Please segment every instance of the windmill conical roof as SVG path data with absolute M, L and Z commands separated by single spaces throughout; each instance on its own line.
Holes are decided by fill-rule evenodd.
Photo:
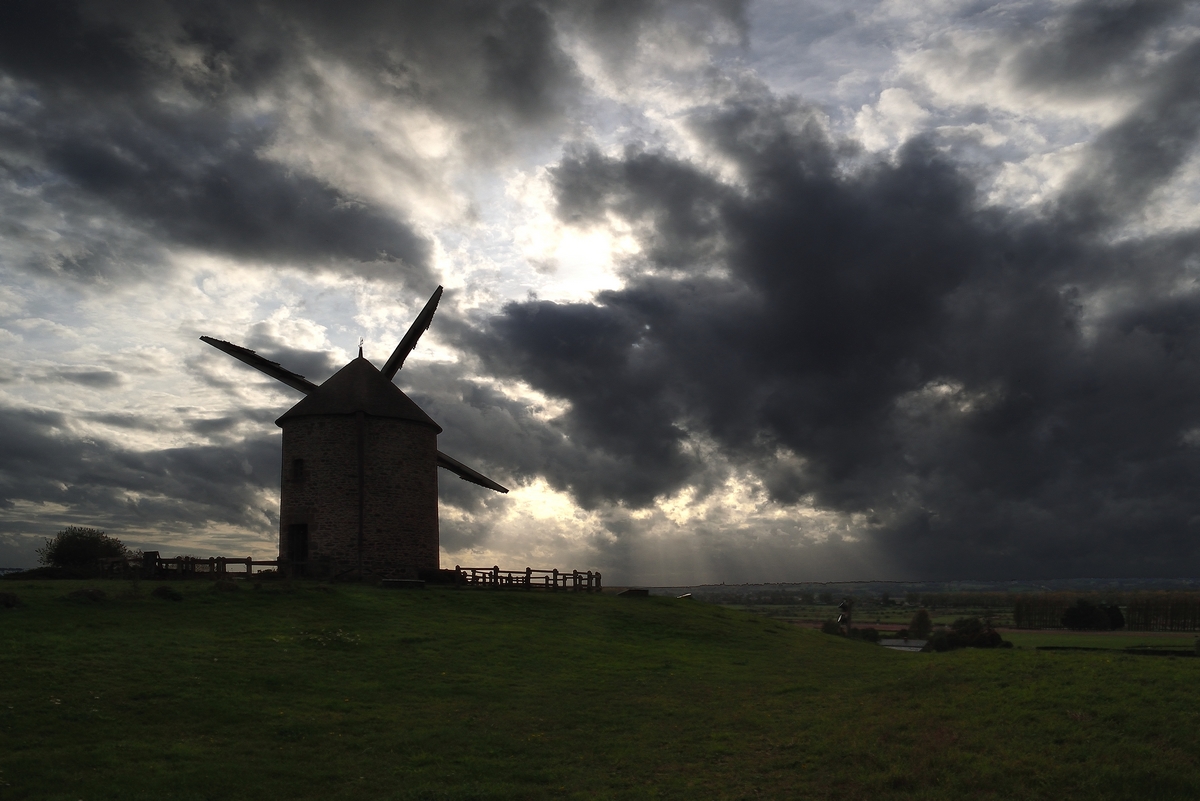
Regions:
M 360 355 L 332 376 L 275 421 L 281 427 L 284 421 L 303 416 L 351 415 L 362 412 L 370 416 L 403 419 L 434 427 L 439 433 L 443 430 L 413 401 L 389 380 L 368 360 Z

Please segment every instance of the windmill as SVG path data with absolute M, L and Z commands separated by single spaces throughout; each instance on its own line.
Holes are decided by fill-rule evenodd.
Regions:
M 421 572 L 439 568 L 438 493 L 437 467 L 443 468 L 470 482 L 504 494 L 508 489 L 438 450 L 436 439 L 442 428 L 392 382 L 432 319 L 444 288 L 439 286 L 380 370 L 363 356 L 361 345 L 358 356 L 319 386 L 246 348 L 206 336 L 199 339 L 306 395 L 275 422 L 283 429 L 279 557 L 302 574 L 332 576 L 357 570 L 359 576 L 371 573 L 390 578 L 417 578 Z

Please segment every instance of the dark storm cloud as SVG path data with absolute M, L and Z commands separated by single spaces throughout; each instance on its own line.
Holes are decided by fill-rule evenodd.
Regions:
M 338 258 L 360 263 L 357 271 L 382 278 L 425 266 L 428 245 L 405 224 L 310 177 L 300 175 L 258 154 L 269 142 L 273 126 L 271 119 L 241 119 L 230 106 L 231 95 L 256 88 L 261 78 L 236 58 L 227 64 L 219 60 L 219 42 L 186 18 L 172 29 L 160 13 L 137 19 L 101 8 L 83 8 L 64 3 L 10 4 L 0 14 L 0 69 L 19 80 L 0 128 L 0 145 L 9 179 L 27 189 L 38 188 L 48 205 L 70 207 L 89 197 L 92 214 L 115 211 L 123 223 L 152 238 L 255 260 L 324 266 Z M 66 255 L 58 264 L 65 272 L 84 275 L 112 272 L 121 261 L 103 248 L 84 246 L 81 260 Z M 215 88 L 169 62 L 169 47 L 198 46 L 207 51 L 197 75 L 225 79 Z M 268 56 L 241 58 L 259 66 L 279 61 Z
M 11 234 L 35 241 L 47 215 L 55 219 L 58 238 L 29 261 L 68 275 L 90 277 L 131 271 L 130 261 L 153 261 L 153 242 L 175 243 L 255 261 L 349 271 L 375 278 L 428 281 L 429 243 L 405 219 L 264 156 L 281 124 L 259 101 L 280 98 L 299 85 L 311 96 L 309 115 L 318 135 L 336 136 L 337 100 L 313 70 L 313 59 L 348 65 L 377 92 L 458 120 L 467 142 L 492 151 L 522 131 L 555 126 L 583 89 L 575 64 L 563 48 L 558 28 L 567 26 L 605 46 L 637 36 L 640 22 L 656 19 L 666 5 L 709 7 L 708 3 L 663 4 L 652 2 L 565 4 L 533 2 L 371 3 L 96 3 L 54 1 L 12 2 L 0 6 L 0 74 L 13 79 L 0 102 L 0 176 L 8 192 L 0 198 Z M 740 3 L 713 3 L 719 16 L 738 17 Z M 108 217 L 106 236 L 94 237 L 95 219 Z M 73 211 L 69 223 L 58 220 L 64 208 Z M 47 206 L 39 215 L 31 194 Z M 618 10 L 624 27 L 610 24 Z
M 1200 318 L 1200 297 L 1190 287 L 1200 260 L 1200 232 L 1189 231 L 1107 243 L 1106 217 L 1069 218 L 1052 209 L 1042 216 L 984 208 L 966 174 L 918 138 L 896 155 L 849 172 L 840 167 L 843 146 L 830 140 L 806 108 L 762 95 L 695 114 L 694 130 L 740 177 L 734 186 L 675 156 L 632 149 L 617 159 L 590 152 L 571 152 L 554 171 L 560 216 L 584 226 L 615 213 L 634 227 L 649 258 L 628 268 L 626 288 L 599 293 L 591 303 L 516 302 L 464 339 L 497 374 L 518 378 L 571 407 L 556 423 L 563 442 L 580 443 L 633 473 L 545 476 L 587 504 L 605 501 L 640 506 L 708 476 L 692 445 L 712 440 L 726 458 L 757 473 L 773 498 L 784 504 L 810 497 L 818 507 L 865 515 L 868 537 L 904 574 L 979 575 L 1192 574 L 1200 565 Z M 1129 190 L 1138 199 L 1169 178 L 1197 132 L 1165 98 L 1190 97 L 1177 61 L 1145 107 L 1101 137 L 1096 147 L 1108 172 L 1084 175 L 1094 188 L 1141 158 L 1150 160 Z M 1144 123 L 1148 106 L 1168 121 L 1126 137 L 1121 131 Z
M 49 534 L 67 524 L 93 525 L 120 536 L 122 529 L 186 533 L 210 523 L 227 524 L 260 531 L 271 531 L 276 510 L 261 508 L 258 491 L 278 488 L 278 436 L 263 435 L 224 446 L 199 446 L 136 451 L 74 433 L 66 416 L 54 412 L 1 408 L 0 421 L 0 507 L 12 510 L 17 499 L 27 505 L 21 516 L 8 515 L 0 528 L 4 533 Z
M 1196 42 L 1169 59 L 1158 69 L 1157 84 L 1146 90 L 1146 97 L 1124 120 L 1104 132 L 1091 147 L 1086 164 L 1066 191 L 1063 206 L 1069 215 L 1089 225 L 1101 224 L 1140 209 L 1151 192 L 1163 184 L 1193 152 L 1200 127 L 1200 83 L 1195 79 L 1200 73 L 1200 42 Z
M 443 427 L 439 448 L 507 486 L 515 486 L 543 476 L 555 488 L 572 491 L 584 506 L 592 506 L 612 497 L 633 498 L 649 503 L 660 472 L 671 469 L 680 481 L 689 475 L 690 457 L 677 455 L 671 448 L 671 434 L 664 436 L 647 423 L 642 430 L 658 438 L 658 443 L 644 442 L 645 450 L 657 449 L 666 451 L 660 464 L 633 458 L 632 432 L 624 433 L 627 448 L 599 449 L 573 425 L 547 424 L 542 416 L 545 410 L 524 401 L 511 399 L 487 385 L 465 380 L 463 366 L 436 367 L 422 364 L 418 376 L 415 370 L 408 376 L 401 375 L 401 383 L 415 382 L 408 390 L 412 398 Z M 470 485 L 444 491 L 444 499 L 466 510 L 496 502 L 500 496 Z M 445 319 L 438 322 L 444 334 L 452 328 L 451 320 Z M 443 486 L 453 482 L 443 473 Z
M 1153 34 L 1162 31 L 1162 25 L 1180 12 L 1185 6 L 1184 0 L 1136 0 L 1121 2 L 1085 0 L 1069 7 L 1053 27 L 1053 32 L 1038 44 L 1025 48 L 1016 61 L 1017 77 L 1029 86 L 1071 88 L 1094 88 L 1114 73 L 1132 67 L 1141 67 L 1142 47 Z
M 66 382 L 74 383 L 93 388 L 99 388 L 104 389 L 116 387 L 123 383 L 123 378 L 120 374 L 110 371 L 64 371 L 55 372 L 55 377 Z

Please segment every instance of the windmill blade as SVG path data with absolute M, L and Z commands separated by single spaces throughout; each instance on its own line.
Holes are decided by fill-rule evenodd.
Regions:
M 436 290 L 412 324 L 380 372 L 387 380 L 392 380 L 403 364 L 407 357 L 415 347 L 420 337 L 429 327 L 443 291 L 443 286 L 438 286 Z
M 201 340 L 291 387 L 307 394 L 312 392 L 318 387 L 303 376 L 282 368 L 279 363 L 271 361 L 258 355 L 255 351 L 244 348 L 225 341 L 201 335 Z
M 437 455 L 437 466 L 448 470 L 454 473 L 464 480 L 498 492 L 507 494 L 509 490 L 501 485 L 438 450 Z

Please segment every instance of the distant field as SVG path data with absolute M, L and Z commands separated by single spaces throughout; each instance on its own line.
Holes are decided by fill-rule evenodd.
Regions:
M 1123 632 L 1093 632 L 1005 630 L 1001 632 L 1004 639 L 1012 641 L 1017 648 L 1035 648 L 1041 646 L 1064 646 L 1124 649 L 1134 647 L 1169 648 L 1193 648 L 1196 638 L 1195 633 Z
M 774 618 L 818 626 L 823 620 L 837 619 L 840 611 L 833 605 L 824 605 L 726 604 L 730 609 L 739 609 Z M 854 609 L 853 620 L 855 626 L 885 626 L 900 627 L 907 626 L 917 608 L 901 606 L 889 607 L 867 606 Z M 930 610 L 934 624 L 949 624 L 960 617 L 973 616 L 990 618 L 996 627 L 1012 626 L 1013 620 L 1011 608 L 994 608 L 971 607 L 951 610 Z
M 0 799 L 222 799 L 551 798 L 1076 799 L 1200 797 L 1199 660 L 1008 649 L 905 655 L 734 610 L 684 600 L 455 590 L 389 591 L 369 587 L 271 584 L 224 593 L 203 582 L 178 584 L 183 601 L 161 600 L 121 582 L 7 582 L 0 589 L 21 596 L 25 606 L 0 612 Z M 96 604 L 64 596 L 89 585 L 108 591 L 110 599 Z

